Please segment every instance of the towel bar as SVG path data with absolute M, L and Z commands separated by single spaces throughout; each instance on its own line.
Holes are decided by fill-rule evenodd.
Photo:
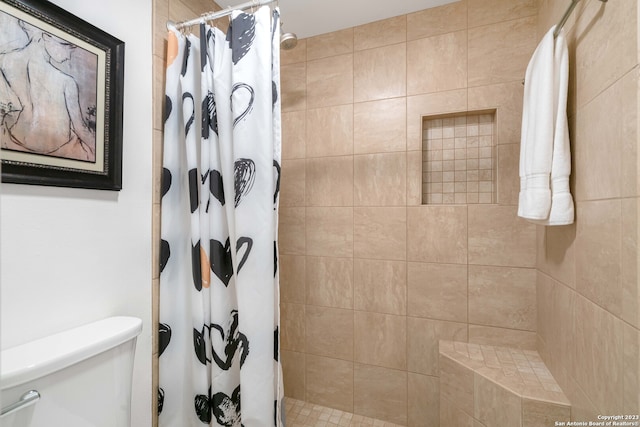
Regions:
M 554 31 L 554 38 L 558 36 L 562 28 L 563 28 L 571 14 L 577 5 L 577 3 L 581 0 L 572 0 L 570 5 L 560 21 L 557 25 L 555 30 Z M 599 0 L 603 3 L 605 3 L 609 0 Z

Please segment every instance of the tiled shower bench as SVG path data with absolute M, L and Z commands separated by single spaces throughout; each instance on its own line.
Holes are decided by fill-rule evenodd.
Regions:
M 439 346 L 440 388 L 440 427 L 544 427 L 553 426 L 555 421 L 570 421 L 570 403 L 556 382 L 537 352 L 510 348 L 450 341 L 440 341 Z

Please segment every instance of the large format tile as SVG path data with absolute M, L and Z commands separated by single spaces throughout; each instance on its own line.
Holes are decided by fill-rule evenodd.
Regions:
M 505 144 L 497 146 L 498 154 L 497 181 L 497 200 L 499 205 L 517 205 L 519 200 L 520 181 L 519 174 L 519 168 L 520 144 Z
M 169 19 L 169 0 L 154 0 L 153 5 L 153 55 L 159 57 L 164 57 L 166 50 L 166 40 L 167 32 L 166 23 Z
M 306 157 L 312 157 L 341 156 L 353 154 L 353 105 L 338 106 L 308 110 L 306 118 Z
M 166 104 L 165 99 L 166 76 L 165 67 L 166 62 L 164 53 L 160 56 L 153 56 L 153 71 L 152 99 L 153 129 L 161 132 L 164 128 L 164 120 Z
M 413 95 L 446 91 L 465 88 L 467 84 L 467 31 L 462 31 L 412 41 L 407 43 L 407 95 Z
M 152 174 L 153 192 L 152 197 L 152 205 L 158 205 L 158 209 L 160 209 L 162 194 L 162 182 L 163 160 L 163 156 L 164 132 L 156 129 L 153 130 L 152 167 L 153 167 Z M 155 278 L 159 277 L 159 271 L 155 271 L 153 277 Z M 158 232 L 158 234 L 153 236 L 160 236 L 159 230 L 153 230 Z M 158 222 L 156 226 L 160 227 L 160 222 Z M 153 258 L 155 263 L 156 258 Z
M 408 317 L 407 320 L 407 345 L 408 371 L 427 375 L 438 376 L 439 368 L 438 358 L 439 358 L 438 346 L 439 340 L 461 341 L 467 342 L 467 323 L 459 323 Z
M 305 306 L 301 304 L 280 303 L 282 331 L 281 340 L 282 349 L 287 350 L 301 352 L 305 352 Z
M 525 73 L 527 65 L 536 46 L 536 18 L 533 16 L 520 19 L 507 21 L 485 26 L 469 29 L 469 44 L 468 83 L 470 87 L 517 81 L 521 81 Z
M 280 293 L 281 301 L 301 304 L 305 304 L 305 256 L 295 255 L 280 254 L 279 259 L 279 273 Z
M 484 424 L 488 427 L 511 426 L 517 426 L 521 425 L 522 408 L 520 397 L 508 391 L 482 376 L 474 372 L 474 417 Z
M 540 39 L 550 30 L 552 26 L 558 23 L 567 9 L 567 5 L 563 2 L 558 2 L 554 0 L 537 0 L 538 4 L 537 33 L 538 39 Z M 576 17 L 582 13 L 587 2 L 579 2 L 573 13 L 571 14 L 564 27 L 565 33 L 571 36 Z
M 576 223 L 571 225 L 559 227 L 544 227 L 543 242 L 539 241 L 544 249 L 543 255 L 538 257 L 538 268 L 560 282 L 572 288 L 576 287 L 576 244 Z
M 407 77 L 406 67 L 407 61 L 407 49 L 405 43 L 358 51 L 354 55 L 353 73 L 354 77 L 353 82 L 354 98 L 355 102 L 359 102 L 400 97 L 406 95 Z
M 422 193 L 423 159 L 423 151 L 411 151 L 407 153 L 407 197 L 406 195 L 407 202 L 407 206 L 422 206 Z
M 577 211 L 578 217 L 576 243 L 576 276 L 577 290 L 585 296 L 618 316 L 622 314 L 622 299 L 623 293 L 621 275 L 621 244 L 622 240 L 621 229 L 621 200 L 616 200 L 577 203 Z
M 153 304 L 151 317 L 154 325 L 158 325 L 152 328 L 152 340 L 151 344 L 153 349 L 152 354 L 153 358 L 156 359 L 159 357 L 159 347 L 158 343 L 159 335 L 159 319 L 160 283 L 160 279 L 155 277 L 152 281 L 152 304 Z
M 637 0 L 621 0 L 615 3 L 602 3 L 598 1 L 592 1 L 587 4 L 584 11 L 577 19 L 575 27 L 575 33 L 578 40 L 575 47 L 575 73 L 576 85 L 581 89 L 576 93 L 578 106 L 582 106 L 633 68 L 638 62 L 638 23 Z
M 406 370 L 406 350 L 407 346 L 406 317 L 393 315 L 355 311 L 354 343 L 355 353 L 354 357 L 356 362 L 366 364 L 402 370 Z
M 571 411 L 570 407 L 555 405 L 550 403 L 522 398 L 522 425 L 529 427 L 544 427 L 554 425 L 556 421 L 569 420 Z
M 306 154 L 306 112 L 304 111 L 282 112 L 282 159 L 303 159 Z
M 439 381 L 437 377 L 423 375 L 412 373 L 408 373 L 408 427 L 420 427 L 424 426 L 439 427 Z
M 632 72 L 595 97 L 592 101 L 577 110 L 573 149 L 574 165 L 575 199 L 579 201 L 621 197 L 622 196 L 637 196 L 638 183 L 636 142 L 637 138 L 637 86 L 638 76 L 636 72 Z M 607 115 L 607 120 L 600 120 L 603 114 Z
M 353 260 L 350 258 L 336 258 L 306 257 L 306 303 L 311 305 L 350 309 L 353 308 Z
M 408 229 L 412 231 L 408 236 L 408 261 L 439 263 L 466 264 L 467 260 L 467 206 L 423 206 L 415 208 L 407 208 L 407 219 Z
M 406 206 L 406 156 L 404 152 L 394 153 L 359 155 L 355 156 L 353 165 L 354 175 L 354 188 L 353 201 L 355 206 Z
M 171 0 L 168 5 L 169 6 L 168 15 L 168 19 L 177 22 L 185 21 L 193 18 L 193 16 L 200 14 L 196 11 L 192 10 L 191 5 L 186 5 L 183 1 L 177 0 Z
M 354 381 L 354 413 L 403 425 L 407 423 L 407 372 L 355 363 Z
M 325 256 L 349 257 L 353 256 L 353 208 L 341 207 L 311 207 L 306 209 L 306 255 Z
M 306 81 L 307 97 L 307 104 L 308 108 L 314 108 L 353 103 L 353 54 L 342 55 L 319 59 L 307 62 L 307 77 Z
M 307 106 L 307 83 L 306 79 L 307 67 L 306 62 L 281 66 L 281 107 L 283 113 L 304 110 Z
M 328 406 L 345 411 L 353 411 L 354 371 L 354 366 L 353 362 L 309 355 L 306 355 L 306 400 L 312 403 Z
M 508 347 L 526 350 L 537 350 L 537 332 L 502 328 L 488 326 L 469 324 L 469 343 L 489 345 L 504 347 Z
M 522 109 L 523 105 L 524 87 L 520 81 L 507 83 L 497 84 L 470 88 L 468 94 L 468 107 L 469 111 L 482 110 L 496 110 L 497 134 L 497 144 L 501 145 L 506 144 L 519 144 L 521 137 Z M 517 168 L 518 166 L 518 160 L 511 166 Z M 519 179 L 515 181 L 519 184 Z
M 406 99 L 404 98 L 390 99 L 354 104 L 354 154 L 369 154 L 387 152 L 404 152 L 406 148 Z
M 407 40 L 412 40 L 434 36 L 442 34 L 449 33 L 465 29 L 467 25 L 467 0 L 461 0 L 443 6 L 427 9 L 413 13 L 407 15 Z
M 473 266 L 469 267 L 469 322 L 476 324 L 523 330 L 536 331 L 536 269 L 484 266 Z
M 152 355 L 152 375 L 151 382 L 152 390 L 158 390 L 159 382 L 159 357 L 156 353 Z M 152 393 L 152 397 L 151 406 L 153 408 L 157 408 L 158 402 L 159 393 Z M 152 415 L 152 427 L 157 427 L 157 415 Z M 153 348 L 156 348 L 155 344 Z
M 545 272 L 545 253 L 546 249 L 545 247 L 546 231 L 547 227 L 539 225 L 540 226 L 536 226 L 536 267 L 538 271 Z
M 352 53 L 354 45 L 354 35 L 353 28 L 349 28 L 337 31 L 316 36 L 306 39 L 307 45 L 307 60 L 309 61 L 334 56 Z
M 546 360 L 551 370 L 557 366 L 563 366 L 568 369 L 574 365 L 574 358 L 576 293 L 567 287 L 559 283 L 543 273 L 538 272 L 537 283 L 537 331 L 540 337 L 550 349 L 548 356 Z
M 305 206 L 305 161 L 302 159 L 291 159 L 282 162 L 281 170 L 280 191 L 279 201 L 281 207 L 296 207 Z
M 152 241 L 154 242 L 152 245 L 152 279 L 155 280 L 160 278 L 160 244 L 158 244 L 161 240 L 161 205 L 158 203 L 154 203 L 152 206 Z
M 305 234 L 305 208 L 301 207 L 287 208 L 279 208 L 279 225 L 278 229 L 279 235 L 279 242 L 278 240 L 279 251 L 284 254 L 304 255 L 306 247 Z
M 363 25 L 358 26 L 354 28 L 354 50 L 359 50 L 375 48 L 400 43 L 406 41 L 407 23 L 406 14 L 392 18 L 386 19 Z
M 478 205 L 469 207 L 469 264 L 523 267 L 536 267 L 536 230 L 535 225 L 518 217 L 515 206 Z
M 638 223 L 639 217 L 639 205 L 640 199 L 635 198 L 622 200 L 622 280 L 622 319 L 628 322 L 636 328 L 640 328 L 640 282 L 638 278 L 638 234 L 640 229 Z
M 338 157 L 326 157 L 310 159 L 306 159 L 305 192 L 306 206 L 352 206 L 353 202 L 354 164 L 352 156 L 342 156 Z
M 623 370 L 624 374 L 623 385 L 624 392 L 623 413 L 628 414 L 640 414 L 640 330 L 624 323 L 624 353 Z
M 409 262 L 408 267 L 407 283 L 408 287 L 408 315 L 412 316 L 461 322 L 467 322 L 467 266 L 456 264 L 437 264 L 417 263 Z
M 479 426 L 477 422 L 469 415 L 457 407 L 455 403 L 441 397 L 439 402 L 440 410 L 440 426 L 443 427 L 447 426 L 464 427 L 485 427 L 483 426 Z
M 350 310 L 311 306 L 306 306 L 305 316 L 306 338 L 306 353 L 322 356 L 337 358 L 353 361 L 353 345 L 354 333 L 353 312 Z
M 458 408 L 469 415 L 473 416 L 474 410 L 474 371 L 465 367 L 445 356 L 440 353 L 439 358 L 440 390 L 440 396 L 443 398 L 455 403 Z
M 212 11 L 220 11 L 221 9 L 217 4 L 212 6 L 210 2 L 206 0 L 190 0 L 188 3 L 189 8 L 197 15 L 200 15 L 208 13 Z M 220 28 L 222 27 L 217 27 Z
M 407 270 L 405 261 L 392 261 L 376 260 L 354 259 L 354 306 L 356 310 L 401 315 L 405 315 L 407 311 Z
M 280 61 L 281 65 L 286 65 L 303 62 L 306 62 L 307 58 L 307 39 L 300 39 L 295 49 L 286 50 L 281 48 L 280 53 Z
M 305 400 L 305 391 L 306 387 L 305 380 L 305 354 L 301 353 L 281 350 L 285 396 Z
M 406 220 L 406 207 L 376 207 L 366 208 L 354 208 L 353 230 L 354 234 L 354 256 L 358 258 L 394 260 L 406 260 L 407 225 Z
M 578 296 L 576 300 L 576 316 L 574 358 L 574 377 L 587 396 L 595 405 L 599 413 L 617 413 L 623 405 L 624 363 L 624 355 L 623 322 L 608 312 L 597 306 L 582 296 Z
M 485 25 L 536 15 L 537 13 L 536 0 L 468 0 L 469 28 Z
M 417 151 L 422 150 L 423 134 L 422 136 L 423 124 L 423 117 L 433 115 L 463 112 L 467 110 L 467 90 L 463 89 L 449 91 L 422 95 L 407 96 L 407 151 Z
M 620 113 L 621 106 L 618 99 L 621 94 L 615 90 L 619 83 L 602 93 L 595 99 L 577 111 L 575 118 L 575 131 L 573 132 L 574 146 L 571 154 L 573 158 L 573 165 L 572 177 L 575 184 L 574 196 L 576 201 L 620 197 L 621 185 L 621 138 Z M 597 120 L 604 110 L 611 114 L 608 120 L 601 121 Z M 601 144 L 606 137 L 608 144 Z
M 563 385 L 563 389 L 567 390 L 567 395 L 570 396 L 572 420 L 596 420 L 597 416 L 603 414 L 596 407 L 575 380 L 571 377 Z
M 638 118 L 640 114 L 640 91 L 637 90 L 637 83 L 640 79 L 640 68 L 635 68 L 623 78 L 621 82 L 624 99 L 620 101 L 624 106 L 622 110 L 622 158 L 622 164 L 621 169 L 622 173 L 621 184 L 622 185 L 621 194 L 623 198 L 640 196 L 640 175 L 638 172 L 638 164 L 640 157 L 637 143 L 640 133 L 640 127 L 638 123 Z

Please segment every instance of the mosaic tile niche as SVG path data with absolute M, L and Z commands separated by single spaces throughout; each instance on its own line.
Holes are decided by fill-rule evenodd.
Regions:
M 496 146 L 496 111 L 482 111 L 440 116 L 428 116 L 423 119 L 423 155 L 422 204 L 490 204 L 496 202 L 496 179 L 497 175 Z

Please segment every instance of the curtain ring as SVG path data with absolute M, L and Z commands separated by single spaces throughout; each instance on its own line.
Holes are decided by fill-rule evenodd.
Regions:
M 200 25 L 205 23 L 207 22 L 205 18 L 206 16 L 206 14 L 202 14 L 204 15 L 201 15 L 199 22 Z

